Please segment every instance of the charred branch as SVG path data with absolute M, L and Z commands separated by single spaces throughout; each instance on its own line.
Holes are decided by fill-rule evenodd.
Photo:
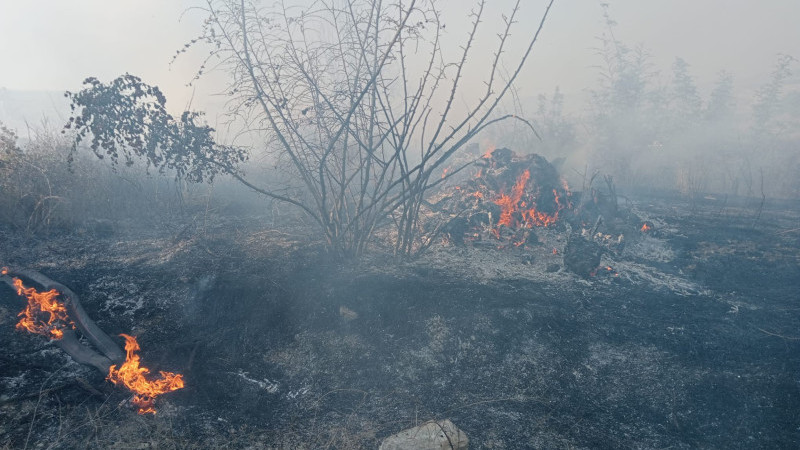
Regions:
M 63 338 L 55 341 L 56 345 L 60 347 L 78 362 L 95 367 L 102 372 L 107 373 L 110 365 L 125 361 L 125 355 L 104 331 L 100 329 L 88 315 L 82 306 L 78 295 L 67 287 L 34 270 L 9 268 L 0 278 L 4 282 L 13 288 L 12 277 L 24 277 L 38 284 L 46 290 L 56 289 L 63 299 L 70 318 L 81 333 L 100 353 L 79 343 L 73 330 L 64 330 Z

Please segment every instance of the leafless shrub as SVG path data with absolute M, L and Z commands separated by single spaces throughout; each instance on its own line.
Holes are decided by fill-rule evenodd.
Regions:
M 284 3 L 263 9 L 244 1 L 207 1 L 208 17 L 201 42 L 211 42 L 232 79 L 229 89 L 231 112 L 255 128 L 266 128 L 276 159 L 290 176 L 285 186 L 257 186 L 237 173 L 232 175 L 259 193 L 300 207 L 322 230 L 329 249 L 340 254 L 361 254 L 379 226 L 394 223 L 395 251 L 406 256 L 424 248 L 430 237 L 421 236 L 420 215 L 426 196 L 443 181 L 438 177 L 446 162 L 471 139 L 488 126 L 507 120 L 526 121 L 512 114 L 492 115 L 500 102 L 510 90 L 539 35 L 550 5 L 536 30 L 528 36 L 527 50 L 508 62 L 505 57 L 521 4 L 518 0 L 504 21 L 492 60 L 486 68 L 485 91 L 477 93 L 465 112 L 456 107 L 475 48 L 487 1 L 479 0 L 470 14 L 471 27 L 455 60 L 448 60 L 442 49 L 445 24 L 435 1 L 422 0 L 379 2 L 356 0 L 313 1 L 308 8 L 293 8 Z M 504 66 L 511 70 L 504 80 L 501 71 Z

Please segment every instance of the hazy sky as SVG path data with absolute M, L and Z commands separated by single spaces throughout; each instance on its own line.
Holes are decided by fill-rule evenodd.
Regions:
M 198 33 L 204 14 L 186 9 L 201 2 L 195 0 L 0 0 L 0 87 L 12 90 L 76 90 L 86 76 L 96 76 L 105 81 L 127 72 L 139 75 L 148 83 L 159 85 L 165 90 L 173 108 L 182 108 L 191 96 L 191 89 L 184 87 L 199 65 L 199 53 L 170 67 L 170 58 L 182 45 Z M 655 67 L 667 72 L 675 56 L 681 56 L 690 64 L 701 88 L 707 87 L 719 71 L 724 69 L 733 73 L 737 90 L 747 91 L 767 77 L 778 53 L 788 53 L 800 58 L 800 0 L 608 0 L 612 16 L 619 24 L 615 31 L 618 40 L 631 44 L 643 44 L 652 54 Z M 579 94 L 595 81 L 593 49 L 604 27 L 600 2 L 596 0 L 557 0 L 539 45 L 520 82 L 525 95 L 549 92 L 558 84 L 567 94 Z M 450 33 L 460 33 L 468 0 L 444 0 Z M 528 32 L 537 24 L 545 2 L 540 0 L 524 0 L 523 21 Z M 207 94 L 213 90 L 213 77 L 201 84 L 193 106 L 199 108 L 213 103 Z M 488 0 L 490 13 L 496 16 L 510 4 L 511 0 Z

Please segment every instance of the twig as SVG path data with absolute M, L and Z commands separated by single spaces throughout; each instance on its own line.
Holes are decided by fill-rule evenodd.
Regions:
M 781 338 L 784 339 L 794 341 L 800 340 L 800 337 L 791 337 L 782 335 L 775 333 L 770 332 L 758 327 L 756 327 L 758 330 L 768 335 Z
M 63 369 L 66 365 L 58 369 L 48 376 L 46 380 L 42 384 L 40 388 L 37 402 L 33 411 L 28 433 L 25 442 L 24 449 L 27 449 L 32 432 L 35 422 L 37 411 L 43 397 L 49 391 L 45 391 L 44 387 L 55 375 Z
M 14 403 L 43 395 L 49 394 L 60 390 L 65 388 L 72 383 L 65 383 L 60 385 L 43 390 L 38 392 L 10 398 L 6 399 L 0 400 L 0 405 L 4 405 Z
M 603 217 L 602 215 L 598 215 L 598 217 L 592 229 L 591 238 L 593 238 L 595 234 L 596 234 L 599 227 L 602 223 L 603 221 Z

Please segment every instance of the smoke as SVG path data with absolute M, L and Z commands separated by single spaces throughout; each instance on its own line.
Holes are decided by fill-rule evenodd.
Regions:
M 720 71 L 702 88 L 694 73 L 704 71 L 703 61 L 695 65 L 678 56 L 666 67 L 657 64 L 663 59 L 642 45 L 623 43 L 615 33 L 617 25 L 605 8 L 606 29 L 598 36 L 592 68 L 594 79 L 580 95 L 564 94 L 557 85 L 552 92 L 520 102 L 518 107 L 531 116 L 541 139 L 514 127 L 498 127 L 487 140 L 499 147 L 506 146 L 522 152 L 537 152 L 551 159 L 567 157 L 564 174 L 573 180 L 595 172 L 612 175 L 618 185 L 629 190 L 653 189 L 677 191 L 688 196 L 724 194 L 752 197 L 797 197 L 800 193 L 800 183 L 795 176 L 800 166 L 800 63 L 790 55 L 778 54 L 757 79 L 749 78 L 745 84 L 731 71 Z

